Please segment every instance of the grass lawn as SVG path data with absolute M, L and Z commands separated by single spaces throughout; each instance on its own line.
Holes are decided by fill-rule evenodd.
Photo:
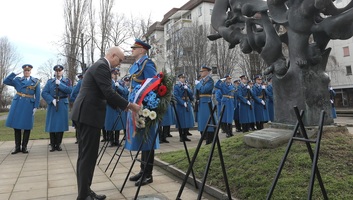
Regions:
M 49 139 L 49 133 L 45 132 L 45 127 L 46 111 L 44 110 L 37 110 L 36 114 L 35 115 L 35 119 L 34 126 L 31 132 L 30 138 L 31 140 L 38 139 Z M 5 126 L 6 120 L 1 120 L 0 123 L 0 141 L 13 141 L 14 139 L 14 130 L 11 128 Z M 64 132 L 64 137 L 75 137 L 75 133 L 69 132 Z M 71 125 L 71 121 L 69 121 L 69 125 Z M 4 115 L 7 114 L 6 112 Z
M 287 145 L 274 149 L 258 149 L 247 146 L 243 141 L 244 134 L 239 134 L 221 142 L 222 150 L 223 155 L 232 196 L 242 200 L 247 199 L 261 200 L 265 199 L 269 191 L 281 160 L 284 155 Z M 320 154 L 318 165 L 329 199 L 353 199 L 353 192 L 352 188 L 353 182 L 353 135 L 344 132 L 324 133 L 320 147 Z M 275 200 L 282 199 L 307 199 L 308 189 L 311 171 L 311 161 L 305 143 L 295 141 L 292 146 L 277 184 L 271 199 Z M 216 147 L 213 158 L 207 179 L 207 183 L 226 192 L 222 171 L 220 165 L 217 148 Z M 188 163 L 184 151 L 177 151 L 158 155 L 159 158 L 169 163 L 173 163 L 178 168 L 186 172 L 189 164 Z M 196 175 L 201 181 L 209 155 L 210 145 L 201 148 L 193 168 Z M 313 199 L 323 199 L 321 191 L 316 177 L 314 186 Z M 195 149 L 191 149 L 190 154 L 191 158 Z

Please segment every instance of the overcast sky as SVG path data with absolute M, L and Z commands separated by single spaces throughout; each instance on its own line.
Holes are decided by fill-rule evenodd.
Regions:
M 9 40 L 16 48 L 22 59 L 17 69 L 18 71 L 22 65 L 28 63 L 37 68 L 45 63 L 50 59 L 56 60 L 58 51 L 56 42 L 58 41 L 64 30 L 63 5 L 63 0 L 0 0 L 0 37 L 6 36 Z M 114 10 L 119 13 L 124 13 L 129 18 L 131 14 L 137 18 L 148 18 L 150 15 L 153 22 L 162 20 L 165 13 L 174 7 L 179 8 L 189 0 L 116 0 Z M 32 75 L 36 73 L 34 69 Z

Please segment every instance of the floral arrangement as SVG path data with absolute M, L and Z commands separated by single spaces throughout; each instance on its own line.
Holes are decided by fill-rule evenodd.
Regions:
M 152 84 L 153 89 L 148 92 L 141 100 L 142 104 L 141 109 L 137 114 L 135 118 L 135 125 L 137 129 L 136 132 L 138 133 L 143 131 L 144 138 L 148 138 L 148 134 L 151 126 L 152 127 L 158 122 L 162 120 L 163 116 L 167 109 L 171 99 L 172 94 L 173 82 L 171 76 L 167 73 L 160 72 L 157 76 L 153 77 L 154 81 L 158 81 L 153 85 Z M 131 95 L 129 97 L 129 101 L 132 102 L 136 101 L 136 95 L 141 93 L 145 85 L 146 80 L 139 85 L 134 88 Z

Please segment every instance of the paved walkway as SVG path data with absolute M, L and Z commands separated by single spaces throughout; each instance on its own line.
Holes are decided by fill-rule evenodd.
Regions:
M 30 140 L 28 146 L 30 153 L 26 154 L 19 153 L 15 155 L 11 155 L 14 145 L 14 141 L 0 142 L 0 199 L 19 200 L 40 200 L 48 199 L 52 200 L 61 199 L 76 199 L 77 195 L 77 189 L 75 172 L 77 155 L 77 146 L 74 138 L 63 138 L 62 151 L 49 152 L 49 140 Z M 131 166 L 132 160 L 128 151 L 124 151 L 123 155 L 118 164 L 111 178 L 109 177 L 116 160 L 115 159 L 105 174 L 105 170 L 116 148 L 111 148 L 109 146 L 100 163 L 96 168 L 92 186 L 92 189 L 99 194 L 107 194 L 107 200 L 134 199 L 137 189 L 132 182 L 128 181 L 120 194 L 120 192 L 127 173 Z M 141 187 L 139 194 L 139 199 L 175 199 L 179 191 L 181 184 L 181 180 L 174 177 L 158 167 L 155 167 L 153 177 L 154 183 Z M 171 132 L 175 136 L 168 139 L 171 143 L 162 143 L 160 149 L 155 152 L 158 153 L 183 149 L 183 143 L 179 142 L 178 132 Z M 194 187 L 187 184 L 183 191 L 181 199 L 197 199 L 198 194 Z M 194 136 L 189 136 L 192 141 L 187 143 L 188 148 L 196 147 L 198 140 L 200 137 L 198 131 L 191 131 Z M 139 171 L 139 162 L 136 162 L 131 175 Z M 203 199 L 215 199 L 204 193 Z M 155 196 L 158 198 L 146 198 L 149 196 Z M 220 136 L 224 137 L 225 133 Z
M 77 195 L 77 190 L 75 173 L 77 154 L 77 146 L 74 138 L 64 138 L 62 146 L 64 151 L 49 152 L 49 140 L 30 140 L 28 146 L 30 153 L 26 154 L 19 153 L 15 155 L 11 155 L 14 145 L 14 141 L 0 142 L 0 199 L 19 200 L 41 200 L 48 199 L 52 200 L 61 199 L 76 199 Z M 124 151 L 123 155 L 118 164 L 112 177 L 109 177 L 116 160 L 114 160 L 109 169 L 105 172 L 107 166 L 116 148 L 108 148 L 100 163 L 96 168 L 92 186 L 92 189 L 99 194 L 107 194 L 107 200 L 114 200 L 133 199 L 137 190 L 133 182 L 127 181 L 125 186 L 122 192 L 120 192 L 127 173 L 131 165 L 132 161 L 131 157 L 128 151 Z M 154 183 L 141 187 L 138 199 L 175 199 L 180 189 L 181 180 L 171 175 L 158 167 L 154 167 Z M 171 142 L 169 144 L 163 143 L 157 153 L 172 151 L 184 148 L 183 143 L 179 142 L 178 132 L 172 132 L 173 137 L 167 139 Z M 187 184 L 183 191 L 181 199 L 197 199 L 198 191 L 192 186 Z M 353 117 L 340 117 L 335 120 L 336 124 L 347 125 L 349 130 L 353 135 Z M 198 130 L 192 130 L 193 136 L 189 136 L 192 142 L 187 142 L 188 148 L 195 148 L 200 137 Z M 139 171 L 139 163 L 136 162 L 131 175 Z M 204 193 L 202 199 L 216 199 Z M 225 134 L 220 134 L 221 140 L 225 138 Z M 150 197 L 155 195 L 155 198 Z

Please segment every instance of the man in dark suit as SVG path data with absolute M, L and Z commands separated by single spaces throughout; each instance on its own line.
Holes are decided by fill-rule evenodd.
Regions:
M 123 51 L 118 47 L 112 47 L 107 52 L 104 58 L 100 59 L 91 66 L 86 72 L 82 82 L 80 91 L 74 103 L 72 111 L 72 118 L 78 131 L 78 151 L 77 168 L 78 200 L 105 199 L 106 195 L 98 195 L 91 190 L 90 188 L 98 155 L 100 132 L 104 125 L 106 108 L 107 102 L 111 107 L 124 110 L 129 109 L 135 112 L 140 111 L 140 106 L 134 103 L 130 103 L 113 90 L 111 84 L 111 69 L 119 65 L 124 58 Z

